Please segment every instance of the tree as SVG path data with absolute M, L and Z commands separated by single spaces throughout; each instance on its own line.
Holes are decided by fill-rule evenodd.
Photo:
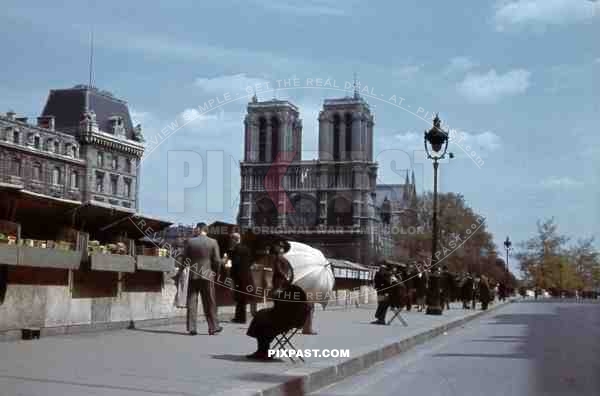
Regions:
M 595 251 L 593 246 L 594 238 L 589 238 L 585 239 L 579 239 L 575 245 L 568 251 L 569 258 L 577 275 L 580 279 L 580 289 L 591 290 L 598 287 L 600 279 L 598 276 L 599 272 L 600 260 L 599 254 Z
M 565 243 L 569 240 L 566 237 L 558 234 L 558 227 L 555 223 L 553 218 L 543 222 L 537 221 L 537 235 L 526 241 L 520 244 L 521 251 L 516 256 L 521 265 L 521 270 L 525 276 L 526 280 L 531 282 L 537 287 L 544 289 L 557 286 L 556 280 L 554 275 L 561 272 L 559 268 L 563 264 L 562 257 L 565 253 Z
M 438 198 L 438 251 L 442 260 L 441 265 L 446 265 L 452 272 L 471 272 L 479 274 L 484 274 L 497 281 L 503 280 L 504 269 L 498 270 L 496 263 L 495 247 L 492 236 L 487 230 L 484 218 L 470 208 L 462 195 L 454 193 L 439 193 Z M 405 235 L 397 239 L 398 243 L 411 252 L 411 257 L 422 256 L 431 257 L 432 222 L 433 212 L 433 193 L 427 193 L 419 197 L 415 205 L 415 221 L 421 232 L 416 235 Z

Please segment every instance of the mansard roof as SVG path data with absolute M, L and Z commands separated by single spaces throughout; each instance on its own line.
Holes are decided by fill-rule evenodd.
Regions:
M 55 129 L 63 131 L 73 133 L 79 126 L 85 112 L 90 110 L 95 112 L 99 130 L 110 133 L 111 129 L 110 118 L 114 116 L 118 116 L 122 117 L 127 136 L 130 140 L 133 135 L 133 126 L 127 103 L 124 101 L 116 98 L 108 92 L 98 90 L 97 88 L 84 85 L 79 85 L 72 88 L 51 90 L 42 114 L 44 116 L 49 116 L 51 115 L 55 117 Z

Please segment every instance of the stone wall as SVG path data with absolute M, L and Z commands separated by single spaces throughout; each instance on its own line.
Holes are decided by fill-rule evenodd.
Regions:
M 85 271 L 8 266 L 8 282 L 3 302 L 0 302 L 0 339 L 10 339 L 19 338 L 21 329 L 29 327 L 42 328 L 82 326 L 89 327 L 105 324 L 184 317 L 187 311 L 173 306 L 176 291 L 176 287 L 170 275 L 159 272 L 139 271 L 133 274 L 120 274 L 115 272 Z M 231 305 L 231 292 L 217 286 L 217 301 L 220 306 Z M 202 309 L 199 303 L 200 313 Z
M 172 279 L 160 273 L 151 273 L 154 280 L 158 275 L 163 285 L 149 282 L 129 282 L 117 273 L 107 272 L 82 272 L 57 269 L 10 267 L 8 277 L 8 284 L 4 300 L 0 307 L 0 332 L 10 330 L 19 330 L 25 327 L 44 327 L 86 325 L 101 323 L 164 318 L 185 315 L 185 310 L 174 308 L 173 303 L 176 290 Z

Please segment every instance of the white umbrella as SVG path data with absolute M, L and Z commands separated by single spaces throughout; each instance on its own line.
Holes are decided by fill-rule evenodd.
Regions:
M 290 249 L 283 255 L 289 262 L 293 270 L 294 279 L 292 283 L 303 289 L 307 295 L 307 300 L 321 304 L 324 308 L 331 297 L 335 279 L 329 262 L 320 250 L 298 242 L 290 242 Z

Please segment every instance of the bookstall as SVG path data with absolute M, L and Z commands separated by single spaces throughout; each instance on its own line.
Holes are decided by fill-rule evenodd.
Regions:
M 138 240 L 135 249 L 136 268 L 139 270 L 163 272 L 172 272 L 175 268 L 175 258 L 171 257 L 172 249 L 167 248 L 160 241 L 156 241 L 146 237 Z
M 21 191 L 17 192 L 6 193 L 6 203 L 13 205 L 10 220 L 0 220 L 0 262 L 7 265 L 63 269 L 78 269 L 81 263 L 85 244 L 85 238 L 80 232 L 70 227 L 68 213 L 79 204 L 75 201 L 46 197 L 35 193 Z

